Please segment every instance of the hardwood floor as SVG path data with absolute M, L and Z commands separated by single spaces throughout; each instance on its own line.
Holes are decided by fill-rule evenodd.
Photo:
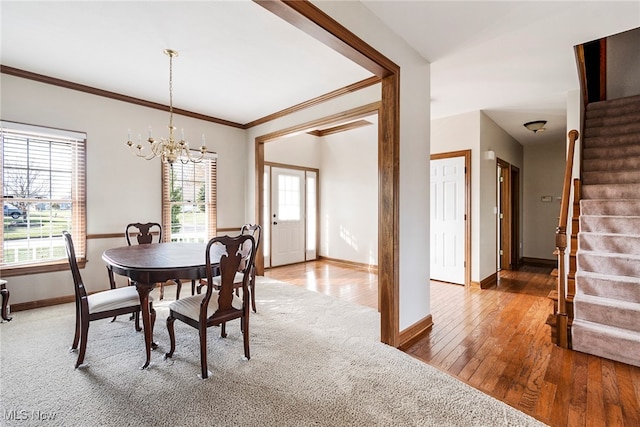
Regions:
M 518 271 L 501 271 L 497 286 L 484 290 L 431 281 L 431 309 L 435 325 L 428 334 L 405 350 L 409 354 L 534 417 L 551 426 L 640 426 L 640 368 L 557 347 L 551 343 L 549 327 L 545 323 L 548 314 L 552 312 L 552 302 L 545 297 L 555 285 L 554 278 L 549 275 L 550 269 L 535 267 L 524 267 Z M 377 308 L 377 275 L 367 270 L 329 261 L 318 261 L 266 270 L 265 276 L 284 281 L 345 300 Z

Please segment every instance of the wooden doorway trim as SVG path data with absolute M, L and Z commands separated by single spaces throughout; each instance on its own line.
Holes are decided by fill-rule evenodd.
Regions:
M 400 137 L 399 133 L 400 67 L 390 60 L 315 6 L 306 1 L 255 0 L 257 3 L 311 36 L 357 63 L 377 76 L 381 78 L 382 90 L 379 112 L 378 149 L 378 182 L 379 192 L 378 215 L 379 219 L 378 232 L 379 241 L 378 260 L 380 307 L 381 322 L 380 327 L 381 342 L 396 347 L 400 346 L 399 301 L 399 162 Z M 256 152 L 255 163 L 256 221 L 262 222 L 262 189 L 264 153 L 264 143 L 269 140 L 263 137 L 256 138 L 255 148 Z
M 502 253 L 498 253 L 499 262 L 495 269 L 513 270 L 517 268 L 519 263 L 519 231 L 520 223 L 519 219 L 520 211 L 519 207 L 520 199 L 519 187 L 520 183 L 520 177 L 518 168 L 499 158 L 497 159 L 496 172 L 500 166 L 502 173 L 502 183 L 498 178 L 497 187 L 497 197 L 499 201 L 497 220 L 497 225 L 500 231 L 497 237 L 498 249 L 502 249 Z M 503 213 L 502 224 L 498 224 L 500 220 L 500 213 Z
M 471 196 L 471 150 L 462 150 L 458 151 L 443 153 L 431 154 L 430 160 L 436 160 L 448 158 L 464 157 L 465 167 L 465 239 L 464 263 L 465 273 L 465 288 L 469 288 L 471 281 Z
M 510 258 L 509 262 L 510 270 L 516 270 L 520 264 L 520 252 L 519 248 L 520 234 L 520 181 L 520 171 L 516 166 L 510 165 L 509 173 L 510 179 L 510 218 L 511 222 L 510 226 L 511 230 L 510 237 Z

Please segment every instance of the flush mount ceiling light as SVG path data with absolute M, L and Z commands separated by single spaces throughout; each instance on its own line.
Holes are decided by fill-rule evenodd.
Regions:
M 529 130 L 535 133 L 542 132 L 546 130 L 543 126 L 548 122 L 544 120 L 536 120 L 538 121 L 533 121 L 525 123 L 524 126 L 525 127 Z

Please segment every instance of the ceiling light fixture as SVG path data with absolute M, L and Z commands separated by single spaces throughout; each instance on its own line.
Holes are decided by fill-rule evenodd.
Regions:
M 542 132 L 546 130 L 544 127 L 547 122 L 548 121 L 542 120 L 536 120 L 538 121 L 533 121 L 525 123 L 524 126 L 525 127 L 529 130 L 535 133 Z
M 181 137 L 177 142 L 174 137 L 174 132 L 176 128 L 173 124 L 173 85 L 172 62 L 174 57 L 178 56 L 178 52 L 171 49 L 166 49 L 163 51 L 169 58 L 169 110 L 170 114 L 169 121 L 169 134 L 168 138 L 161 138 L 157 140 L 152 137 L 151 125 L 148 131 L 148 142 L 150 147 L 151 153 L 147 154 L 143 153 L 143 147 L 140 135 L 138 137 L 138 143 L 134 144 L 131 139 L 131 133 L 129 130 L 127 144 L 133 153 L 139 157 L 149 160 L 158 157 L 171 165 L 177 160 L 180 160 L 184 165 L 190 161 L 196 163 L 202 161 L 207 150 L 204 133 L 202 136 L 202 145 L 198 150 L 200 154 L 194 157 L 191 155 L 188 142 L 184 140 L 184 130 L 181 131 Z

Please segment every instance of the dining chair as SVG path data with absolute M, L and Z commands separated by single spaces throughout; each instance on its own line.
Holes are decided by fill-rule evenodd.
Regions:
M 86 351 L 89 325 L 91 321 L 131 313 L 139 313 L 141 309 L 139 295 L 135 287 L 129 286 L 101 291 L 88 295 L 78 267 L 73 241 L 70 233 L 63 231 L 67 256 L 74 283 L 75 295 L 75 308 L 76 314 L 75 333 L 71 351 L 77 351 L 80 344 L 79 354 L 75 365 L 76 369 L 83 363 Z M 150 296 L 149 308 L 151 315 L 151 328 L 152 332 L 156 314 L 152 304 L 152 300 Z M 138 321 L 134 329 L 141 331 Z
M 240 235 L 250 235 L 254 238 L 255 244 L 255 252 L 258 252 L 261 239 L 261 226 L 258 224 L 243 224 Z M 255 278 L 256 274 L 255 261 L 255 256 L 254 261 L 250 266 L 250 272 L 249 291 L 251 302 L 251 306 L 254 313 L 257 312 L 255 300 Z M 237 294 L 239 294 L 239 289 L 241 288 L 243 279 L 243 271 L 244 263 L 248 263 L 248 251 L 243 251 L 244 255 L 243 262 L 234 279 L 234 284 Z M 220 286 L 220 275 L 213 275 L 213 286 L 217 288 Z M 208 279 L 202 279 L 201 278 L 199 288 L 208 284 Z
M 221 326 L 221 338 L 227 338 L 226 322 L 236 319 L 240 319 L 240 329 L 243 336 L 245 360 L 250 360 L 249 341 L 249 299 L 241 297 L 248 295 L 248 286 L 251 265 L 255 254 L 255 243 L 252 235 L 240 235 L 233 237 L 227 236 L 215 237 L 208 242 L 205 254 L 205 266 L 207 278 L 211 284 L 212 273 L 216 266 L 212 266 L 211 259 L 212 250 L 221 255 L 217 268 L 220 273 L 220 285 L 217 290 L 212 286 L 206 286 L 206 293 L 193 295 L 170 303 L 168 308 L 170 312 L 166 322 L 170 340 L 170 351 L 165 354 L 165 358 L 171 358 L 175 350 L 175 338 L 174 323 L 177 319 L 199 330 L 200 342 L 201 378 L 205 380 L 208 376 L 207 361 L 207 328 L 211 326 Z M 242 286 L 242 296 L 238 296 L 234 291 L 234 279 L 244 259 L 243 250 L 249 250 L 249 262 L 244 266 Z
M 154 234 L 157 234 L 157 239 L 155 239 L 156 244 L 162 242 L 162 227 L 159 223 L 151 222 L 146 223 L 132 223 L 128 224 L 125 230 L 125 234 L 128 245 L 132 246 L 132 236 L 135 236 L 137 244 L 149 244 L 154 243 Z M 179 299 L 182 284 L 180 279 L 173 279 L 177 286 L 176 295 L 176 299 Z M 164 283 L 158 283 L 160 290 L 159 300 L 163 300 L 164 296 Z M 196 285 L 192 284 L 192 294 L 194 293 L 193 289 Z

